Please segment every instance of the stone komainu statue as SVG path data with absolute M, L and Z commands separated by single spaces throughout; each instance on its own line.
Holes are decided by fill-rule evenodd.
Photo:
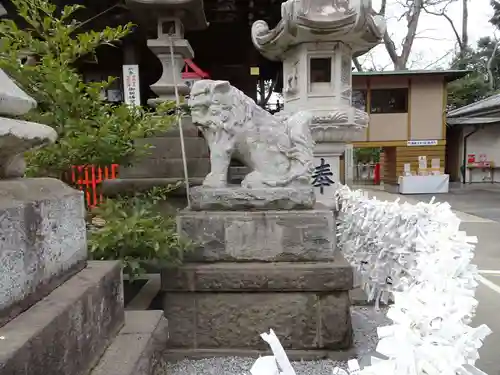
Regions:
M 202 131 L 210 149 L 211 171 L 205 178 L 203 185 L 211 187 L 223 187 L 227 185 L 227 174 L 232 155 L 252 169 L 242 182 L 242 187 L 248 188 L 298 186 L 309 185 L 313 168 L 313 152 L 314 144 L 309 127 L 313 115 L 309 112 L 298 112 L 292 115 L 280 114 L 272 115 L 260 107 L 251 99 L 225 81 L 202 80 L 196 82 L 191 89 L 189 104 L 193 121 Z

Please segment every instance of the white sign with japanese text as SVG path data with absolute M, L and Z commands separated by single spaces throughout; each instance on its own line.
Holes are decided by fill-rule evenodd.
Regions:
M 124 100 L 126 104 L 135 105 L 140 105 L 140 96 L 139 73 L 139 65 L 123 65 L 123 73 L 124 95 Z
M 438 141 L 436 140 L 410 140 L 408 141 L 407 142 L 407 146 L 436 146 L 438 145 Z

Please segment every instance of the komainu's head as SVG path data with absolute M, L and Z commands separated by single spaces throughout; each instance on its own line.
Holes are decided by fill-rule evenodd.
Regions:
M 226 81 L 201 80 L 194 83 L 191 89 L 190 96 L 188 102 L 191 112 L 193 123 L 201 127 L 213 129 L 223 127 L 225 122 L 230 120 L 232 111 L 235 107 L 234 88 Z

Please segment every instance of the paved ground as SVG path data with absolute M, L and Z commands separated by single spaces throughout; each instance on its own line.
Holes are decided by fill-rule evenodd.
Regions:
M 441 201 L 448 201 L 454 209 L 473 215 L 484 218 L 500 222 L 500 184 L 472 184 L 450 189 L 450 193 L 436 196 L 436 200 Z M 432 198 L 432 195 L 413 195 L 410 197 L 420 200 L 427 201 Z
M 481 271 L 481 283 L 477 291 L 476 297 L 479 302 L 477 314 L 474 320 L 474 325 L 486 324 L 493 330 L 493 334 L 488 337 L 480 351 L 481 358 L 477 363 L 478 367 L 489 375 L 500 375 L 500 320 L 499 316 L 500 306 L 500 189 L 497 185 L 481 187 L 472 185 L 465 188 L 452 189 L 450 193 L 437 196 L 438 201 L 448 201 L 462 222 L 461 228 L 470 235 L 474 235 L 478 237 L 479 242 L 476 248 L 475 262 Z M 392 200 L 399 198 L 410 203 L 414 203 L 418 201 L 429 201 L 433 196 L 419 195 L 403 196 L 384 192 L 376 189 L 371 190 L 365 187 L 369 194 L 379 199 Z

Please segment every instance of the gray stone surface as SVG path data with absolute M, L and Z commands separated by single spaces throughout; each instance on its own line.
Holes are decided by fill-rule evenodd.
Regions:
M 179 233 L 194 241 L 198 244 L 197 248 L 185 255 L 187 260 L 204 262 L 223 261 L 324 261 L 333 260 L 336 241 L 335 232 L 335 221 L 332 211 L 328 210 L 263 211 L 245 212 L 223 211 L 198 212 L 185 210 L 180 212 L 177 218 Z
M 54 142 L 57 138 L 57 134 L 55 130 L 49 126 L 20 120 L 2 117 L 0 120 L 0 178 L 15 178 L 24 176 L 26 165 L 24 159 L 24 153 L 34 148 L 41 147 Z M 15 116 L 19 116 L 24 114 L 35 108 L 37 104 L 35 100 L 25 93 L 4 71 L 0 69 L 0 114 Z
M 85 211 L 82 192 L 73 189 L 56 179 L 39 178 L 39 179 L 0 180 L 0 326 L 48 294 L 76 271 L 83 267 L 87 258 Z
M 313 262 L 301 263 L 297 262 L 261 263 L 225 263 L 203 264 L 187 264 L 175 270 L 166 269 L 162 270 L 162 290 L 166 291 L 219 292 L 259 292 L 270 291 L 281 292 L 300 291 L 319 292 L 323 291 L 328 292 L 336 290 L 351 290 L 353 286 L 353 272 L 351 266 L 337 254 L 335 261 L 331 262 Z
M 111 345 L 107 349 L 99 363 L 93 370 L 90 375 L 157 375 L 165 373 L 166 363 L 164 354 L 168 339 L 168 325 L 166 320 L 163 316 L 163 311 L 152 311 L 129 311 L 125 313 L 125 325 Z
M 184 175 L 183 162 L 181 158 L 168 158 L 163 157 L 159 158 L 148 158 L 139 160 L 130 167 L 125 167 L 120 170 L 120 178 L 173 178 L 183 179 Z M 209 160 L 206 158 L 191 158 L 188 154 L 187 167 L 189 176 L 194 177 L 204 177 L 210 170 Z
M 0 114 L 15 115 L 21 115 L 36 107 L 37 104 L 35 100 L 28 95 L 0 68 Z
M 103 192 L 106 196 L 129 195 L 133 195 L 138 192 L 145 192 L 155 187 L 168 187 L 177 183 L 183 179 L 179 178 L 118 178 L 116 179 L 112 179 L 104 180 L 102 184 Z M 170 192 L 169 199 L 173 196 L 183 198 L 184 202 L 186 202 L 186 193 L 184 185 L 180 185 L 179 188 Z M 195 178 L 189 178 L 190 186 L 200 185 L 203 179 L 194 177 Z M 185 208 L 187 204 L 185 204 L 180 208 Z
M 190 189 L 191 209 L 196 211 L 211 210 L 244 210 L 248 209 L 265 210 L 284 210 L 313 209 L 315 202 L 315 196 L 313 187 L 258 188 L 252 189 L 244 188 L 237 186 L 217 188 L 213 188 L 202 186 L 198 186 Z
M 352 331 L 350 313 L 350 304 L 348 292 L 342 291 L 328 294 L 320 293 L 166 293 L 164 303 L 165 315 L 169 321 L 170 333 L 169 348 L 197 348 L 268 349 L 266 344 L 260 337 L 260 333 L 268 331 L 271 326 L 280 339 L 284 349 L 305 350 L 337 350 L 348 349 L 352 342 Z
M 48 296 L 1 328 L 0 335 L 3 339 L 0 342 L 0 375 L 86 375 L 95 365 L 123 325 L 124 320 L 121 266 L 119 262 L 100 262 L 89 262 L 87 267 L 56 289 Z
M 156 137 L 140 139 L 135 141 L 138 146 L 147 145 L 152 146 L 144 157 L 141 157 L 141 161 L 149 159 L 159 159 L 163 158 L 167 159 L 172 158 L 182 158 L 181 141 L 180 143 L 179 132 L 176 137 Z M 209 154 L 208 147 L 205 141 L 202 137 L 185 137 L 184 142 L 186 154 L 189 158 L 208 158 Z
M 23 157 L 24 153 L 32 149 L 42 147 L 54 142 L 57 138 L 57 133 L 53 128 L 41 124 L 14 119 L 0 118 L 0 178 L 15 178 L 24 176 L 26 165 Z

